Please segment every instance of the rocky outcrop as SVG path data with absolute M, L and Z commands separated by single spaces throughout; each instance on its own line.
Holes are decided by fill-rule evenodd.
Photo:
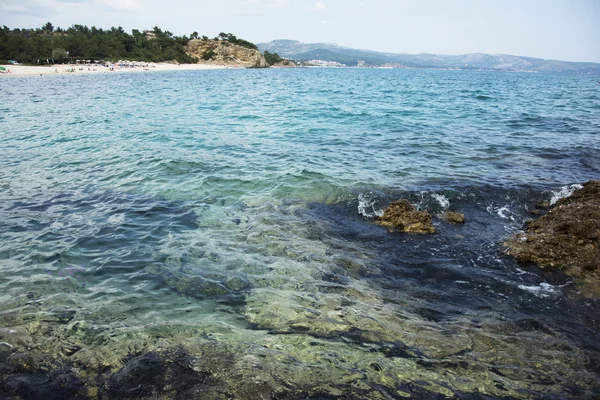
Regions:
M 209 40 L 191 39 L 186 46 L 186 53 L 191 56 L 198 58 L 200 63 L 216 65 L 232 66 L 250 68 L 267 68 L 269 67 L 263 55 L 257 50 L 252 49 L 221 40 Z
M 559 200 L 545 216 L 527 223 L 524 232 L 509 238 L 504 244 L 507 248 L 508 253 L 521 262 L 533 262 L 542 267 L 550 267 L 561 268 L 569 275 L 579 279 L 588 284 L 587 288 L 600 295 L 600 181 L 589 181 L 580 189 L 574 192 L 570 197 Z
M 283 61 L 273 64 L 272 67 L 279 68 L 297 68 L 298 66 L 293 62 L 289 60 L 283 60 Z
M 446 221 L 457 224 L 462 224 L 465 222 L 465 218 L 464 214 L 456 212 L 448 211 L 443 214 L 443 217 Z
M 437 232 L 432 224 L 432 218 L 428 211 L 419 211 L 407 200 L 403 199 L 391 203 L 384 211 L 384 214 L 376 220 L 377 224 L 390 228 L 390 230 L 410 233 L 429 234 Z

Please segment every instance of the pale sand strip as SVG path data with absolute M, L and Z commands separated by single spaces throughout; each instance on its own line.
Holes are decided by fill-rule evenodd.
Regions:
M 68 75 L 76 75 L 91 74 L 108 73 L 112 74 L 119 73 L 133 73 L 157 71 L 183 71 L 198 70 L 221 69 L 233 68 L 232 67 L 200 64 L 182 64 L 178 65 L 165 63 L 152 63 L 150 67 L 143 68 L 141 67 L 127 68 L 129 67 L 115 68 L 112 72 L 109 68 L 102 66 L 96 66 L 60 64 L 47 66 L 2 65 L 7 71 L 10 70 L 10 73 L 0 73 L 0 77 L 21 76 L 39 76 Z M 74 69 L 73 73 L 68 71 Z

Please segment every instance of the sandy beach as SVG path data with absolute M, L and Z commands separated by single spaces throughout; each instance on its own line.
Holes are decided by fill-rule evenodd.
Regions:
M 182 64 L 158 63 L 152 63 L 145 67 L 117 67 L 111 68 L 99 65 L 93 65 L 61 64 L 41 66 L 2 65 L 8 72 L 0 74 L 1 77 L 34 76 L 63 75 L 80 75 L 84 74 L 115 73 L 136 73 L 156 71 L 177 71 L 198 70 L 221 69 L 231 68 L 232 67 L 202 64 Z

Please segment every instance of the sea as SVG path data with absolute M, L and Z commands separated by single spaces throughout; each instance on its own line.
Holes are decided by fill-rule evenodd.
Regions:
M 568 196 L 584 181 L 600 178 L 600 78 L 594 75 L 393 69 L 271 69 L 263 70 L 219 70 L 6 78 L 0 80 L 0 399 L 564 399 L 597 399 L 600 394 L 600 301 L 560 271 L 518 263 L 507 254 L 502 242 L 521 230 L 538 204 Z M 389 203 L 402 198 L 431 213 L 438 234 L 420 235 L 392 232 L 374 222 Z M 465 224 L 449 224 L 440 215 L 448 210 L 465 213 Z

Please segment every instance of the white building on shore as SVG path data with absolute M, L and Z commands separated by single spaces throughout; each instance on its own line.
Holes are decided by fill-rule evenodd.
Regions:
M 321 60 L 310 60 L 305 62 L 310 66 L 323 67 L 346 67 L 346 65 L 338 62 Z

